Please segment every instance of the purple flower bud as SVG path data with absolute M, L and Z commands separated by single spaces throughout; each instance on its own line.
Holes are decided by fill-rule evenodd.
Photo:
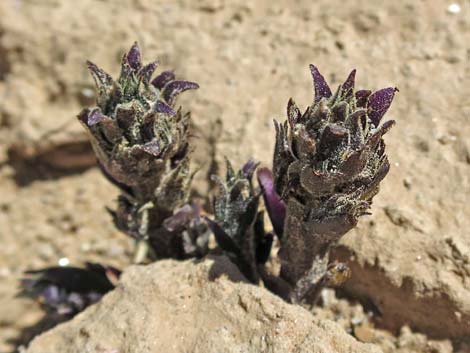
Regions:
M 159 63 L 158 61 L 155 61 L 149 64 L 148 64 L 141 68 L 138 75 L 139 75 L 141 79 L 144 84 L 148 84 L 150 80 L 150 79 L 153 74 Z
M 356 69 L 352 70 L 345 82 L 343 83 L 341 87 L 344 93 L 351 91 L 352 94 L 352 91 L 354 90 L 355 82 Z
M 90 127 L 91 126 L 95 125 L 101 121 L 103 121 L 109 118 L 102 114 L 99 108 L 94 108 L 89 114 L 87 118 L 86 125 Z
M 141 66 L 141 56 L 139 47 L 137 42 L 135 42 L 127 54 L 126 58 L 128 63 L 131 68 L 135 70 L 139 70 Z
M 87 66 L 94 80 L 96 85 L 99 90 L 103 89 L 104 87 L 112 85 L 113 80 L 112 77 L 93 63 L 89 61 L 87 61 Z
M 267 211 L 269 216 L 275 232 L 278 237 L 281 238 L 283 233 L 284 224 L 284 220 L 286 215 L 286 208 L 284 203 L 276 192 L 275 190 L 273 176 L 272 172 L 267 168 L 259 168 L 257 175 L 259 184 L 263 192 L 263 196 Z
M 368 115 L 372 122 L 377 128 L 382 118 L 390 106 L 393 99 L 395 93 L 398 89 L 391 87 L 385 88 L 378 91 L 369 96 L 368 101 Z
M 164 86 L 171 81 L 175 80 L 175 74 L 171 71 L 164 71 L 161 73 L 152 80 L 151 84 L 153 85 L 160 90 L 163 89 Z
M 314 101 L 315 103 L 319 102 L 322 98 L 327 98 L 331 97 L 332 93 L 330 88 L 321 74 L 317 68 L 317 67 L 312 64 L 310 64 L 310 68 L 313 79 L 315 97 Z
M 259 164 L 259 162 L 255 162 L 254 160 L 250 159 L 250 160 L 246 162 L 242 168 L 242 172 L 245 176 L 247 179 L 251 179 L 252 176 L 254 172 Z
M 164 88 L 162 93 L 164 98 L 169 105 L 173 105 L 176 98 L 179 94 L 187 90 L 194 89 L 198 89 L 199 87 L 200 86 L 196 83 L 188 81 L 170 81 Z
M 170 115 L 176 115 L 176 112 L 168 105 L 164 102 L 159 100 L 155 104 L 155 111 L 159 113 L 164 113 Z

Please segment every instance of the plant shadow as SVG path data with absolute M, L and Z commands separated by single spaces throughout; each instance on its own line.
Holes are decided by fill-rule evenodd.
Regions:
M 53 328 L 59 324 L 69 320 L 69 318 L 63 317 L 59 317 L 52 315 L 45 314 L 39 321 L 32 325 L 23 328 L 15 338 L 12 338 L 6 341 L 15 347 L 13 351 L 9 352 L 12 353 L 23 352 L 25 347 L 27 347 L 32 340 L 37 336 Z
M 66 176 L 80 174 L 91 168 L 96 166 L 96 158 L 89 143 L 81 143 L 77 143 L 69 144 L 62 147 L 49 150 L 40 154 L 29 157 L 22 156 L 11 147 L 8 151 L 8 158 L 2 165 L 8 165 L 13 168 L 14 172 L 13 178 L 16 184 L 21 187 L 27 186 L 35 181 L 56 180 Z

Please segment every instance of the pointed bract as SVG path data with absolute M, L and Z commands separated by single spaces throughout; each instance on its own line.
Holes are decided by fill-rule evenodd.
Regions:
M 154 62 L 148 64 L 141 68 L 139 72 L 139 77 L 140 75 L 141 81 L 145 84 L 149 84 L 150 79 L 153 74 L 159 63 L 158 61 L 154 61 Z
M 356 69 L 352 70 L 345 82 L 343 83 L 341 87 L 343 91 L 343 94 L 350 91 L 352 92 L 354 90 L 355 82 Z
M 314 90 L 315 98 L 314 96 L 314 101 L 315 103 L 319 102 L 322 98 L 327 98 L 331 97 L 332 93 L 331 90 L 323 76 L 319 71 L 315 65 L 311 64 L 310 63 L 310 68 L 313 79 Z
M 87 61 L 87 66 L 94 80 L 96 85 L 99 90 L 107 86 L 111 86 L 113 82 L 113 80 L 110 75 L 106 73 L 106 72 L 90 61 Z
M 268 168 L 260 168 L 257 173 L 258 182 L 263 192 L 263 196 L 266 208 L 267 211 L 275 232 L 278 237 L 281 238 L 283 233 L 285 216 L 286 216 L 286 208 L 284 203 L 276 192 L 274 185 L 274 181 L 272 173 Z
M 290 126 L 293 128 L 297 122 L 301 117 L 301 113 L 295 102 L 294 102 L 292 98 L 291 98 L 288 103 L 287 108 L 287 115 Z
M 99 108 L 95 108 L 97 109 L 93 109 L 88 116 L 86 124 L 89 126 L 92 126 L 103 120 L 107 118 L 106 116 L 105 116 L 101 113 Z
M 259 164 L 259 162 L 255 162 L 255 161 L 251 159 L 243 165 L 242 170 L 243 173 L 247 179 L 251 179 L 254 172 L 258 166 Z
M 164 113 L 170 115 L 176 115 L 176 113 L 169 105 L 164 102 L 160 100 L 156 102 L 155 107 L 155 111 L 159 113 Z
M 397 88 L 389 87 L 375 92 L 369 96 L 368 101 L 368 115 L 375 127 L 379 125 L 382 118 L 389 108 L 393 100 Z
M 173 105 L 174 101 L 179 94 L 187 90 L 194 89 L 198 89 L 199 87 L 198 83 L 187 81 L 172 81 L 165 85 L 165 86 L 162 93 L 165 100 L 168 104 Z
M 137 71 L 141 68 L 141 56 L 140 49 L 137 42 L 135 42 L 127 54 L 126 57 L 128 63 L 131 68 Z
M 175 74 L 171 71 L 164 71 L 161 73 L 153 79 L 151 83 L 157 88 L 160 90 L 163 89 L 164 86 L 171 81 L 175 80 Z

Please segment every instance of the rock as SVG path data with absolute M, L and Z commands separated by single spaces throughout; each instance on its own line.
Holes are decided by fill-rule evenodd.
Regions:
M 117 289 L 108 294 L 98 303 L 68 322 L 36 338 L 27 349 L 27 353 L 59 352 L 63 353 L 104 352 L 150 353 L 195 352 L 213 353 L 220 352 L 309 352 L 327 353 L 340 352 L 382 352 L 377 346 L 359 343 L 338 325 L 330 321 L 317 319 L 302 307 L 288 304 L 264 289 L 247 283 L 234 265 L 226 257 L 214 257 L 199 262 L 193 261 L 179 262 L 171 260 L 165 260 L 146 266 L 133 266 L 126 270 Z

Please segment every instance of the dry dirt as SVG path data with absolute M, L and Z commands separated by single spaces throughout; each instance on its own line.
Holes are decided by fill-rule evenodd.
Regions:
M 114 229 L 103 207 L 112 205 L 117 193 L 98 172 L 84 134 L 75 118 L 82 106 L 92 104 L 93 85 L 83 62 L 88 58 L 115 75 L 120 55 L 137 39 L 147 61 L 159 57 L 162 69 L 174 69 L 181 77 L 199 82 L 201 89 L 184 95 L 179 102 L 193 113 L 196 136 L 194 165 L 200 167 L 194 190 L 203 195 L 209 190 L 208 171 L 216 171 L 226 154 L 236 165 L 253 156 L 269 167 L 274 139 L 271 118 L 283 118 L 289 96 L 303 107 L 311 102 L 312 92 L 308 63 L 315 63 L 333 85 L 340 84 L 352 68 L 356 68 L 358 86 L 374 89 L 396 85 L 400 90 L 387 117 L 398 122 L 386 139 L 393 167 L 375 201 L 372 216 L 362 219 L 358 229 L 345 236 L 334 256 L 348 260 L 354 275 L 338 293 L 347 298 L 359 298 L 363 306 L 345 299 L 333 299 L 313 312 L 339 322 L 359 340 L 375 343 L 387 352 L 469 352 L 470 328 L 470 6 L 468 1 L 362 0 L 347 2 L 338 0 L 260 1 L 252 2 L 215 0 L 162 2 L 147 0 L 0 0 L 0 241 L 0 352 L 12 352 L 16 345 L 30 340 L 41 313 L 33 303 L 14 297 L 18 280 L 24 270 L 57 263 L 64 256 L 74 264 L 94 260 L 126 267 L 133 245 Z M 351 312 L 357 310 L 367 319 L 362 326 Z M 451 13 L 448 5 L 460 3 L 460 13 Z
M 126 271 L 118 287 L 100 302 L 71 321 L 39 337 L 32 342 L 27 353 L 59 352 L 63 353 L 108 352 L 149 353 L 158 352 L 231 353 L 286 352 L 311 353 L 380 353 L 380 349 L 372 344 L 359 343 L 331 321 L 315 318 L 307 311 L 300 307 L 287 304 L 283 300 L 261 288 L 248 284 L 236 267 L 226 257 L 217 257 L 199 261 L 176 262 L 172 260 L 164 260 L 148 266 L 133 266 Z

